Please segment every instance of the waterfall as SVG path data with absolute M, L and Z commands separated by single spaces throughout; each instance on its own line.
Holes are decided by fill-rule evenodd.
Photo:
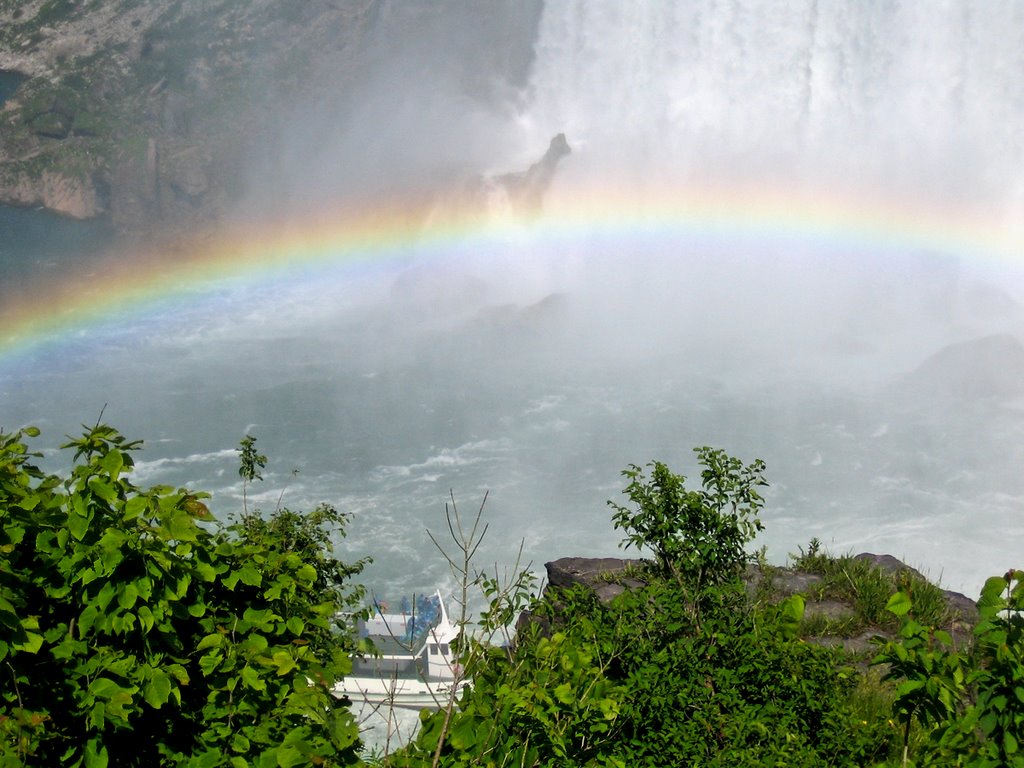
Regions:
M 1021 203 L 1022 119 L 1024 92 L 1024 6 L 1014 2 L 887 0 L 848 2 L 749 0 L 651 0 L 625 3 L 614 0 L 561 0 L 547 3 L 538 36 L 524 127 L 537 145 L 562 130 L 590 161 L 620 174 L 656 174 L 687 183 L 710 177 L 888 190 L 917 197 L 976 200 L 986 204 Z

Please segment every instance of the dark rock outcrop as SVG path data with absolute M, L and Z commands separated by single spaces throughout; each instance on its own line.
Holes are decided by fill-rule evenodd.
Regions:
M 608 603 L 626 590 L 643 586 L 645 582 L 633 575 L 643 561 L 617 558 L 589 558 L 567 557 L 545 564 L 549 588 L 562 589 L 570 589 L 578 585 L 591 589 L 602 603 Z
M 540 160 L 532 165 L 524 172 L 506 174 L 498 176 L 494 179 L 495 183 L 505 191 L 512 209 L 522 214 L 535 215 L 541 211 L 544 196 L 552 182 L 558 166 L 562 159 L 572 153 L 564 133 L 560 133 L 551 139 L 548 149 Z
M 894 575 L 905 573 L 918 578 L 925 579 L 924 575 L 915 569 L 889 554 L 885 554 L 879 555 L 865 552 L 855 555 L 853 559 L 867 561 L 875 567 Z
M 0 172 L 0 198 L 5 204 L 30 207 L 43 206 L 57 213 L 76 219 L 90 219 L 102 213 L 105 209 L 100 187 L 92 176 L 66 174 L 56 171 L 46 170 L 39 174 L 31 174 L 22 171 Z
M 607 604 L 623 592 L 645 586 L 641 571 L 644 561 L 635 559 L 566 557 L 545 564 L 548 581 L 544 596 L 557 606 L 560 591 L 580 586 L 592 591 L 601 603 Z M 763 583 L 768 582 L 770 599 L 779 600 L 795 594 L 805 595 L 805 619 L 820 618 L 830 622 L 840 622 L 857 614 L 854 606 L 842 600 L 815 597 L 823 580 L 820 575 L 789 568 L 771 568 L 766 572 L 757 566 L 750 566 L 744 576 L 749 600 L 761 599 Z M 978 617 L 977 604 L 964 595 L 948 590 L 944 592 L 950 613 L 949 629 L 957 642 L 965 640 Z M 857 654 L 868 654 L 874 649 L 876 637 L 886 637 L 886 632 L 874 627 L 869 627 L 849 636 L 829 635 L 806 639 L 822 645 L 843 647 L 846 651 Z M 920 572 L 892 556 L 862 553 L 854 557 L 891 574 L 904 574 L 924 579 Z M 524 613 L 517 624 L 520 629 L 528 622 L 541 622 L 543 631 L 550 631 L 549 623 Z
M 547 583 L 544 590 L 544 598 L 560 611 L 560 593 L 580 586 L 592 592 L 602 604 L 607 604 L 627 590 L 641 587 L 646 583 L 634 574 L 644 561 L 634 559 L 566 557 L 545 564 Z M 520 632 L 530 624 L 539 625 L 541 633 L 548 635 L 552 630 L 551 621 L 524 611 L 517 620 L 516 631 Z
M 996 334 L 946 346 L 926 359 L 901 382 L 900 389 L 905 395 L 976 400 L 985 398 L 1015 396 L 1024 393 L 1024 346 L 1017 337 L 1007 334 Z

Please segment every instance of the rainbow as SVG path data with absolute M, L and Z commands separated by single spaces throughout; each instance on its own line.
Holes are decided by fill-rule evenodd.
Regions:
M 441 216 L 425 217 L 423 206 L 405 201 L 227 230 L 159 251 L 113 255 L 85 273 L 71 273 L 60 281 L 37 286 L 4 307 L 0 317 L 0 361 L 97 325 L 207 296 L 212 289 L 313 276 L 325 270 L 347 270 L 470 246 L 477 251 L 525 232 L 540 241 L 565 241 L 582 236 L 618 238 L 645 236 L 690 238 L 715 237 L 753 242 L 783 241 L 877 253 L 895 250 L 955 254 L 1003 268 L 1024 270 L 1024 232 L 988 209 L 888 200 L 875 194 L 846 197 L 803 190 L 705 186 L 698 188 L 665 187 L 620 193 L 606 189 L 560 189 L 546 201 L 544 213 L 531 219 L 466 208 L 448 210 Z

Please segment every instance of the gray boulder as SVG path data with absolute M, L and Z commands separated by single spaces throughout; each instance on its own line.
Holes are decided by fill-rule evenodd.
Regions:
M 639 560 L 616 558 L 592 558 L 566 557 L 545 564 L 549 588 L 568 589 L 580 585 L 592 590 L 601 602 L 606 604 L 627 590 L 643 586 L 644 582 L 632 575 L 643 561 Z

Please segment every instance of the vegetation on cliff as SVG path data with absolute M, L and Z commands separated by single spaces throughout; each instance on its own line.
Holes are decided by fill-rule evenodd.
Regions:
M 0 66 L 29 75 L 0 116 L 0 196 L 7 202 L 57 207 L 42 180 L 43 171 L 77 182 L 83 198 L 58 210 L 84 219 L 109 210 L 118 229 L 215 220 L 239 182 L 241 157 L 269 126 L 269 118 L 339 57 L 352 56 L 349 49 L 371 17 L 368 2 L 310 3 L 284 7 L 272 2 L 134 0 L 82 3 L 55 1 L 16 3 L 0 2 Z
M 359 94 L 372 82 L 385 98 L 394 87 L 375 81 L 397 61 L 429 51 L 429 62 L 414 65 L 417 72 L 431 72 L 425 82 L 445 81 L 452 72 L 470 98 L 490 98 L 502 82 L 522 83 L 532 55 L 532 38 L 543 3 L 530 0 L 499 6 L 450 0 L 428 4 L 388 4 L 375 0 L 305 0 L 299 2 L 212 0 L 0 0 L 0 69 L 28 76 L 0 112 L 0 203 L 45 206 L 82 219 L 108 212 L 118 233 L 147 236 L 195 231 L 218 222 L 243 197 L 248 185 L 270 173 L 260 193 L 285 200 L 280 170 L 295 165 L 296 144 L 303 143 L 302 157 L 330 166 L 333 143 L 367 107 Z M 63 180 L 63 201 L 43 182 L 44 171 Z M 352 171 L 338 160 L 337 177 Z M 459 46 L 444 42 L 458 34 Z
M 701 486 L 694 490 L 660 462 L 625 470 L 627 505 L 610 502 L 625 541 L 655 555 L 602 577 L 625 585 L 609 598 L 588 587 L 552 588 L 537 596 L 528 572 L 503 580 L 477 572 L 470 562 L 485 527 L 448 520 L 461 556 L 448 557 L 465 586 L 480 585 L 490 604 L 460 642 L 461 665 L 471 681 L 435 712 L 424 712 L 414 741 L 388 754 L 360 755 L 359 730 L 347 703 L 331 696 L 331 684 L 349 672 L 357 646 L 347 624 L 358 612 L 362 592 L 351 584 L 364 562 L 345 564 L 331 556 L 331 536 L 344 534 L 345 516 L 325 505 L 304 516 L 281 508 L 262 516 L 243 508 L 239 521 L 226 525 L 211 518 L 200 492 L 159 486 L 143 490 L 130 482 L 134 443 L 100 423 L 66 445 L 75 461 L 66 477 L 42 473 L 28 444 L 34 428 L 0 436 L 0 765 L 169 766 L 383 765 L 394 766 L 631 766 L 1020 765 L 1024 727 L 1024 575 L 1012 571 L 985 584 L 973 629 L 957 624 L 940 590 L 907 571 L 884 571 L 866 561 L 829 557 L 813 542 L 794 563 L 801 574 L 817 574 L 801 592 L 779 587 L 791 572 L 759 564 L 747 548 L 758 530 L 763 464 L 745 464 L 715 449 L 700 449 Z M 815 601 L 845 596 L 855 618 L 810 620 L 805 609 Z M 239 450 L 244 487 L 259 479 L 266 459 L 248 437 Z M 827 639 L 866 626 L 880 636 L 869 651 L 851 652 Z M 513 646 L 494 643 L 521 614 Z

